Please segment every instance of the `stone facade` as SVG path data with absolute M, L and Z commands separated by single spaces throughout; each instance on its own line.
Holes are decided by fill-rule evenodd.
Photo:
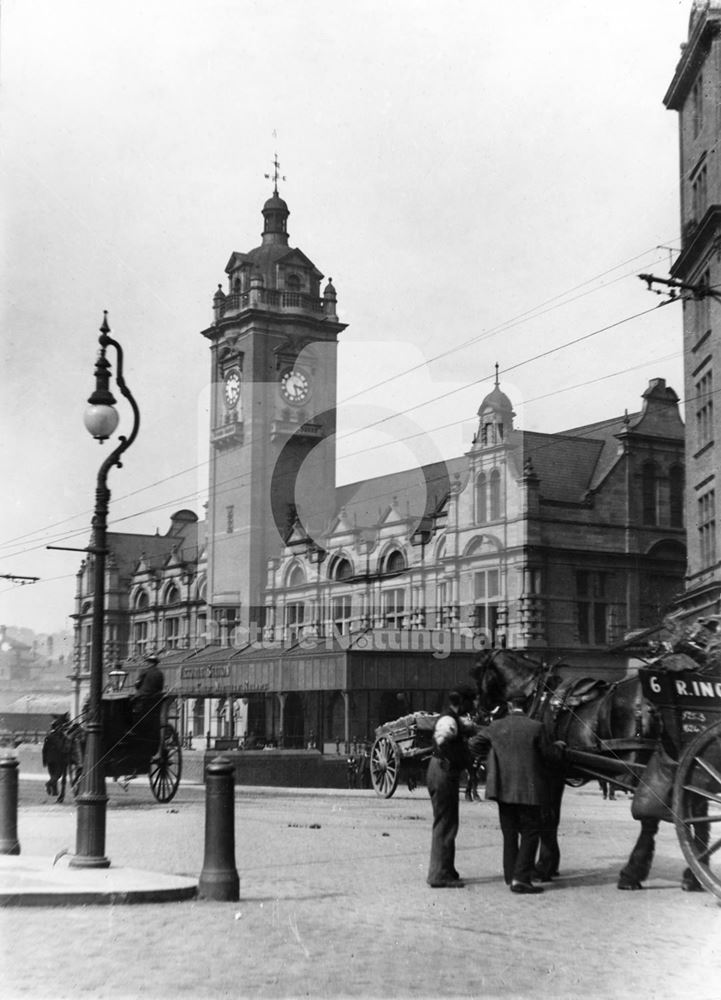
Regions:
M 717 141 L 721 126 L 721 5 L 715 0 L 696 0 L 692 6 L 688 38 L 664 100 L 668 109 L 678 111 L 680 150 L 680 202 L 682 249 L 671 271 L 672 278 L 680 283 L 683 312 L 684 367 L 684 392 L 686 400 L 686 520 L 688 527 L 688 572 L 686 592 L 680 606 L 689 617 L 719 611 L 721 594 L 721 550 L 718 543 L 717 506 L 721 497 L 716 480 L 721 461 L 721 409 L 715 403 L 720 375 L 718 365 L 721 307 L 717 290 L 721 285 L 721 165 Z
M 337 338 L 346 326 L 338 320 L 336 291 L 303 252 L 288 245 L 288 207 L 275 190 L 263 209 L 263 244 L 247 253 L 234 252 L 226 266 L 227 286 L 213 295 L 213 323 L 201 334 L 209 342 L 212 385 L 208 518 L 200 523 L 192 511 L 176 512 L 166 535 L 108 534 L 105 669 L 122 664 L 133 674 L 147 652 L 160 653 L 167 683 L 180 697 L 182 730 L 291 746 L 328 746 L 371 737 L 376 726 L 409 710 L 440 710 L 447 689 L 463 679 L 483 646 L 506 645 L 532 651 L 541 659 L 561 658 L 582 672 L 623 674 L 628 659 L 611 649 L 627 631 L 653 624 L 682 588 L 685 568 L 684 491 L 684 432 L 675 392 L 659 377 L 648 383 L 640 410 L 560 433 L 529 432 L 515 426 L 512 402 L 498 383 L 479 405 L 476 432 L 464 455 L 338 487 L 334 476 Z M 93 581 L 91 556 L 78 572 L 75 611 L 75 678 L 78 691 L 88 675 Z
M 382 631 L 446 630 L 492 645 L 506 645 L 564 658 L 570 662 L 612 667 L 615 659 L 606 652 L 630 630 L 654 624 L 682 589 L 685 564 L 683 513 L 683 430 L 676 393 L 656 378 L 644 392 L 641 412 L 555 434 L 528 433 L 514 428 L 512 404 L 498 386 L 480 405 L 478 431 L 467 455 L 421 470 L 402 472 L 337 489 L 339 511 L 321 549 L 297 522 L 281 555 L 271 561 L 266 594 L 266 637 L 285 643 Z

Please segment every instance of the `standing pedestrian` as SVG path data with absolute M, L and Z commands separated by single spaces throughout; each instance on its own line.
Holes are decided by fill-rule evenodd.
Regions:
M 539 894 L 543 889 L 532 884 L 535 856 L 542 824 L 542 808 L 551 805 L 555 771 L 562 767 L 564 744 L 551 742 L 542 724 L 524 714 L 525 697 L 510 699 L 508 714 L 480 730 L 471 741 L 472 747 L 480 749 L 484 742 L 488 749 L 486 798 L 496 800 L 503 839 L 503 868 L 505 882 L 515 894 Z
M 448 695 L 448 709 L 438 717 L 433 731 L 433 753 L 428 765 L 427 784 L 433 811 L 433 822 L 430 861 L 427 880 L 431 888 L 462 888 L 465 884 L 460 878 L 455 866 L 455 843 L 459 825 L 459 798 L 461 774 L 470 764 L 467 748 L 467 739 L 475 729 L 469 718 L 476 693 L 470 686 L 461 686 Z

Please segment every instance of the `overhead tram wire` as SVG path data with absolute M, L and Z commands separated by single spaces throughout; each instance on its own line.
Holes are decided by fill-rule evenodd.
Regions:
M 584 341 L 601 333 L 652 312 L 674 300 L 669 300 L 658 304 L 650 309 L 626 318 L 553 348 L 517 363 L 504 371 L 512 370 L 554 353 L 564 348 Z M 351 431 L 336 440 L 342 440 L 354 434 L 361 433 L 427 405 L 466 389 L 471 386 L 487 380 L 488 375 L 480 379 L 472 381 L 438 396 L 420 403 L 415 406 L 391 415 L 357 430 Z M 206 493 L 203 489 L 166 501 L 140 511 L 133 512 L 127 515 L 114 519 L 112 523 L 117 524 L 160 510 L 166 509 L 172 504 L 196 499 Z M 248 478 L 249 474 L 245 473 L 225 482 L 217 495 L 222 497 L 225 492 L 230 492 L 236 488 L 239 483 Z M 24 553 L 44 548 L 48 541 L 46 537 L 42 542 L 18 551 L 6 557 L 16 557 Z M 57 537 L 54 541 L 71 539 L 79 535 L 84 535 L 87 529 L 83 527 L 71 533 Z M 354 455 L 362 454 L 377 449 L 378 445 L 357 450 Z M 400 443 L 415 436 L 415 434 L 391 443 Z M 617 372 L 601 378 L 614 377 Z M 588 381 L 589 385 L 601 379 Z M 419 431 L 419 433 L 429 433 L 429 431 Z M 265 471 L 271 470 L 269 464 Z M 645 364 L 636 367 L 643 367 Z
M 30 539 L 41 532 L 56 528 L 82 517 L 86 518 L 92 515 L 93 511 L 89 509 L 50 524 L 41 529 L 21 535 L 0 544 L 0 548 L 20 542 L 26 539 Z M 118 497 L 118 501 L 128 499 L 145 491 L 156 487 L 179 477 L 196 471 L 209 463 L 207 461 L 166 476 L 162 479 L 138 488 Z M 86 526 L 74 530 L 79 531 L 86 531 Z
M 539 318 L 557 309 L 570 304 L 584 297 L 627 278 L 638 276 L 635 270 L 619 276 L 612 281 L 566 300 L 572 292 L 616 270 L 620 267 L 646 256 L 649 250 L 607 271 L 547 300 L 527 311 L 459 344 L 455 345 L 400 372 L 386 378 L 343 399 L 341 403 L 347 402 L 385 385 L 403 376 L 426 367 L 432 363 L 491 337 L 501 332 L 505 332 L 524 322 Z M 543 307 L 556 302 L 547 309 Z M 650 263 L 659 263 L 658 259 Z
M 363 394 L 426 366 L 434 361 L 450 355 L 494 334 L 505 330 L 527 319 L 536 318 L 600 289 L 592 289 L 582 295 L 563 302 L 559 301 L 579 289 L 629 264 L 646 256 L 654 250 L 660 249 L 657 245 L 602 272 L 544 301 L 531 309 L 512 318 L 494 328 L 406 369 L 339 401 L 339 405 L 352 400 Z M 33 536 L 81 517 L 87 517 L 92 512 L 88 510 L 53 523 L 34 532 L 29 532 L 0 543 L 0 549 L 17 543 L 26 539 L 30 540 Z M 152 489 L 181 475 L 196 471 L 210 464 L 206 461 L 168 476 L 118 497 L 118 502 L 127 499 L 148 489 Z M 600 288 L 605 287 L 631 275 L 622 275 Z M 550 309 L 539 312 L 545 306 L 555 302 L 558 304 Z
M 571 346 L 578 344 L 650 313 L 679 299 L 663 301 L 648 309 L 629 316 L 549 349 L 506 368 L 502 374 L 512 371 Z M 460 392 L 488 380 L 489 376 L 483 376 L 432 398 L 366 425 L 362 428 L 350 431 L 336 440 L 342 440 L 382 425 L 390 421 Z M 167 501 L 140 512 L 136 512 L 114 520 L 115 524 L 158 510 L 166 509 L 172 501 Z M 225 488 L 229 490 L 248 477 L 251 473 L 245 473 L 238 477 L 234 477 L 225 484 Z M 13 558 L 25 551 L 31 551 L 46 546 L 47 538 L 43 543 L 12 554 Z M 201 496 L 205 490 L 185 495 L 178 500 L 185 500 Z M 70 533 L 66 538 L 85 533 L 85 528 Z M 270 463 L 264 471 L 270 471 Z
M 362 390 L 339 401 L 339 406 L 389 382 L 422 368 L 435 361 L 450 355 L 492 335 L 497 332 L 503 331 L 528 319 L 535 318 L 571 302 L 583 296 L 599 289 L 592 289 L 566 302 L 557 302 L 573 292 L 605 276 L 634 261 L 646 256 L 653 249 L 658 249 L 658 246 L 633 257 L 575 286 L 568 290 L 546 300 L 530 310 L 515 317 L 496 327 L 434 356 Z M 26 539 L 30 541 L 32 537 L 48 530 L 62 525 L 81 517 L 87 517 L 90 512 L 86 511 L 69 517 L 32 532 L 28 532 L 24 534 L 0 543 L 0 549 L 14 545 Z M 209 464 L 205 461 L 151 483 L 118 497 L 118 502 L 139 494 L 148 489 L 154 488 L 182 475 L 196 471 Z M 600 330 L 568 343 L 504 369 L 502 373 L 506 373 L 532 361 L 537 360 L 552 352 L 574 344 L 613 327 L 619 324 L 613 324 Z M 488 376 L 484 376 L 448 393 L 446 393 L 394 415 L 398 416 L 444 398 L 448 395 L 485 381 Z M 199 490 L 178 499 L 193 499 L 203 494 L 204 490 Z M 82 527 L 71 533 L 70 537 L 84 533 L 86 529 Z M 543 312 L 537 311 L 554 302 L 558 304 Z M 165 504 L 148 508 L 147 512 L 162 508 L 170 504 Z M 618 322 L 626 322 L 645 314 L 640 313 Z M 350 432 L 349 434 L 359 433 L 376 425 L 372 424 L 365 428 Z M 127 516 L 124 520 L 141 515 L 147 511 L 142 511 L 137 514 Z M 615 279 L 611 284 L 630 275 L 622 275 Z M 27 551 L 31 551 L 42 546 L 38 544 Z M 393 418 L 385 418 L 381 423 Z M 169 502 L 180 502 L 178 500 Z

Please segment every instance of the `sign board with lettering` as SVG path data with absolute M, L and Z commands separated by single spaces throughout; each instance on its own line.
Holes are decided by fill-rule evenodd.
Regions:
M 652 668 L 643 668 L 639 672 L 643 695 L 661 711 L 664 727 L 678 747 L 682 746 L 715 723 L 721 721 L 721 678 L 698 672 L 686 671 L 676 673 Z

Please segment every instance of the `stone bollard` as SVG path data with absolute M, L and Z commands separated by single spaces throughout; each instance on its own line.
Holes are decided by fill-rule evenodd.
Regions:
M 7 756 L 0 759 L 0 854 L 13 855 L 20 854 L 20 845 L 17 835 L 18 789 L 18 777 L 19 763 L 16 758 Z
M 205 770 L 206 805 L 205 820 L 205 856 L 198 889 L 198 898 L 227 901 L 239 900 L 239 878 L 235 863 L 234 810 L 235 806 L 234 785 L 234 766 L 228 758 L 220 756 L 213 759 Z

